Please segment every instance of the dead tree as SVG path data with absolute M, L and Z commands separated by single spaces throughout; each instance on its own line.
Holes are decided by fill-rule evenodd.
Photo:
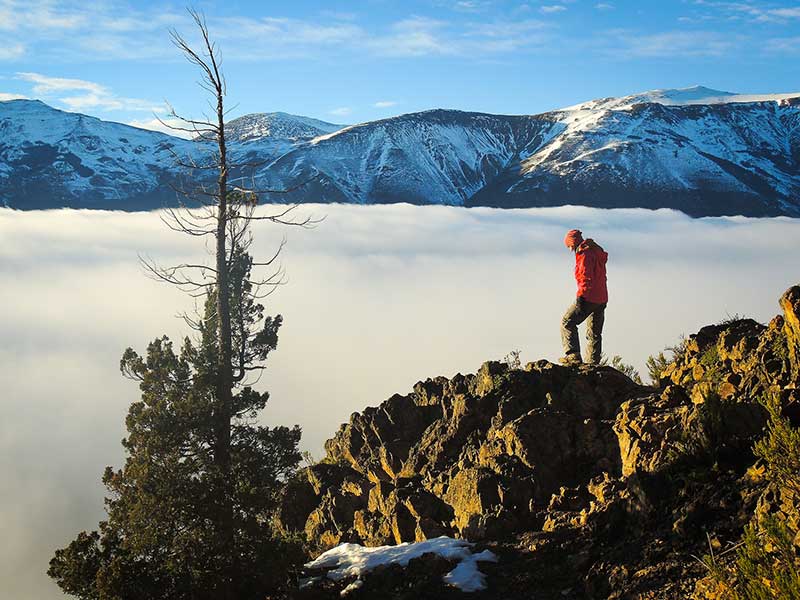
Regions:
M 284 282 L 284 274 L 277 261 L 285 241 L 281 242 L 272 256 L 263 261 L 253 261 L 247 254 L 253 240 L 249 225 L 258 221 L 309 228 L 318 221 L 310 217 L 296 218 L 296 203 L 271 211 L 259 206 L 259 199 L 272 194 L 287 194 L 308 182 L 289 189 L 245 189 L 230 183 L 232 169 L 256 168 L 265 163 L 233 164 L 229 157 L 225 127 L 226 84 L 217 45 L 211 40 L 203 14 L 188 10 L 201 35 L 200 49 L 195 49 L 175 30 L 171 31 L 172 41 L 192 64 L 199 68 L 202 74 L 199 84 L 210 96 L 211 115 L 197 120 L 180 115 L 171 107 L 169 115 L 171 123 L 160 120 L 167 128 L 193 134 L 198 151 L 187 157 L 175 155 L 176 162 L 188 175 L 174 187 L 180 199 L 178 208 L 165 209 L 162 219 L 170 229 L 207 240 L 206 248 L 213 257 L 213 264 L 183 264 L 164 267 L 142 258 L 146 271 L 154 278 L 178 286 L 194 296 L 207 298 L 215 304 L 216 339 L 215 432 L 214 460 L 223 485 L 231 478 L 231 429 L 235 411 L 233 404 L 233 390 L 251 374 L 260 372 L 257 353 L 250 352 L 250 343 L 255 334 L 241 309 L 232 316 L 231 297 L 240 294 L 248 296 L 238 301 L 258 301 Z M 229 489 L 220 502 L 217 526 L 220 557 L 220 597 L 232 600 L 233 578 L 236 571 L 234 512 Z M 231 272 L 244 255 L 252 268 L 267 268 L 268 274 L 258 279 L 249 277 L 232 290 Z M 185 322 L 199 330 L 205 317 L 184 315 Z

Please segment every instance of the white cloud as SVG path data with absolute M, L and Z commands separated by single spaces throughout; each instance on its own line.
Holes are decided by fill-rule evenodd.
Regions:
M 452 37 L 446 31 L 448 26 L 446 22 L 425 17 L 413 17 L 396 22 L 392 25 L 390 34 L 382 36 L 376 36 L 366 41 L 367 45 L 375 52 L 383 56 L 392 57 L 409 57 L 433 55 L 453 55 L 459 53 L 458 45 Z
M 683 23 L 700 24 L 714 19 L 710 15 L 688 16 L 683 15 L 677 18 L 678 22 Z
M 774 38 L 766 40 L 764 44 L 764 47 L 767 52 L 787 54 L 800 54 L 800 36 L 795 37 L 790 37 Z
M 772 9 L 764 11 L 764 15 L 769 19 L 800 19 L 800 7 L 795 7 L 791 8 L 784 8 Z
M 348 48 L 359 42 L 369 35 L 359 26 L 349 22 L 319 23 L 297 19 L 269 17 L 257 19 L 246 17 L 225 17 L 210 22 L 209 25 L 217 39 L 225 41 L 225 55 L 246 60 L 273 60 L 297 58 L 310 58 L 332 48 Z
M 28 2 L 17 0 L 0 0 L 0 30 L 17 31 L 22 29 L 43 30 L 73 30 L 87 24 L 87 20 L 85 16 L 73 10 L 63 7 L 56 7 L 55 3 L 46 0 L 37 2 Z
M 496 21 L 466 24 L 463 28 L 459 38 L 454 41 L 454 51 L 461 56 L 492 55 L 501 55 L 515 52 L 528 48 L 545 48 L 553 39 L 552 27 L 548 23 L 535 19 L 521 19 L 514 21 Z
M 0 61 L 12 61 L 21 58 L 26 53 L 26 49 L 24 45 L 20 43 L 15 43 L 17 44 L 3 45 L 0 49 Z
M 55 77 L 51 77 L 36 73 L 30 72 L 18 72 L 15 78 L 34 83 L 33 91 L 38 94 L 48 94 L 53 92 L 72 91 L 77 90 L 89 92 L 95 94 L 104 94 L 108 92 L 105 87 L 99 84 L 85 80 Z
M 695 0 L 695 4 L 703 7 L 709 10 L 716 11 L 724 16 L 727 15 L 746 19 L 751 21 L 765 23 L 785 23 L 795 19 L 800 19 L 800 6 L 788 7 L 776 7 L 770 8 L 747 2 L 722 2 L 707 0 Z
M 172 129 L 170 126 L 175 127 L 181 127 L 186 128 L 186 123 L 178 119 L 162 118 L 161 120 L 155 118 L 151 119 L 136 119 L 128 121 L 127 124 L 136 127 L 164 133 L 168 134 L 172 136 L 181 137 L 187 139 L 191 139 L 196 136 L 190 132 Z
M 329 114 L 336 116 L 348 116 L 352 114 L 353 110 L 349 107 L 339 107 L 329 111 Z
M 377 108 L 387 108 L 392 107 L 398 104 L 398 103 L 399 102 L 386 100 L 387 101 L 379 101 L 374 103 L 373 106 Z
M 533 34 L 534 30 L 547 28 L 545 24 L 534 20 L 465 23 L 458 26 L 446 21 L 417 15 L 390 23 L 386 28 L 368 30 L 353 22 L 320 24 L 297 19 L 279 18 L 254 19 L 242 17 L 219 19 L 220 38 L 225 42 L 225 56 L 243 60 L 309 59 L 335 52 L 355 52 L 383 58 L 417 58 L 443 56 L 458 56 L 473 57 L 477 54 L 498 54 L 516 51 L 524 47 L 542 43 L 542 36 Z
M 117 111 L 121 110 L 134 111 L 160 112 L 165 109 L 157 104 L 146 100 L 116 96 L 107 87 L 94 82 L 78 79 L 53 77 L 31 72 L 17 72 L 16 78 L 33 84 L 32 90 L 35 94 L 45 97 L 53 97 L 64 106 L 71 110 L 80 112 L 95 109 L 106 111 Z M 68 92 L 85 92 L 79 95 L 63 95 Z
M 309 60 L 350 53 L 370 54 L 379 58 L 419 58 L 448 56 L 471 57 L 478 55 L 508 55 L 527 49 L 553 49 L 566 37 L 542 31 L 531 37 L 510 30 L 506 36 L 475 37 L 476 29 L 518 25 L 516 21 L 501 18 L 496 22 L 452 22 L 416 15 L 387 24 L 367 25 L 359 14 L 321 10 L 316 18 L 252 17 L 209 17 L 208 22 L 213 36 L 221 42 L 225 58 L 232 60 Z M 0 45 L 0 61 L 32 55 L 44 60 L 67 58 L 92 61 L 129 60 L 179 61 L 180 57 L 169 44 L 167 27 L 176 27 L 192 38 L 194 27 L 185 13 L 167 8 L 159 11 L 145 11 L 129 0 L 106 2 L 0 0 L 0 29 L 9 32 L 10 38 Z M 701 1 L 694 4 L 695 10 L 712 13 L 718 18 L 735 18 L 786 24 L 800 19 L 800 6 L 766 7 L 754 2 L 729 2 Z M 509 9 L 508 15 L 534 9 L 553 18 L 573 5 L 573 0 L 547 0 L 546 4 L 523 3 Z M 434 5 L 477 16 L 493 5 L 490 0 L 435 0 Z M 610 10 L 616 4 L 610 0 L 590 3 L 598 10 Z M 706 16 L 686 14 L 681 21 L 701 19 Z M 708 49 L 700 54 L 719 55 L 720 50 Z
M 736 47 L 738 36 L 726 35 L 711 31 L 669 31 L 653 34 L 644 34 L 623 30 L 607 32 L 599 37 L 600 44 L 607 46 L 603 49 L 612 56 L 634 58 L 719 57 L 731 51 Z
M 154 103 L 140 99 L 119 97 L 108 94 L 98 94 L 90 93 L 79 96 L 68 96 L 59 98 L 60 102 L 72 110 L 79 111 L 78 112 L 96 109 L 107 111 L 118 111 L 122 110 L 129 111 L 163 112 L 164 108 Z
M 0 92 L 0 101 L 5 101 L 19 99 L 29 99 L 27 96 L 19 94 L 12 93 L 8 93 Z
M 453 9 L 460 12 L 473 13 L 481 12 L 491 7 L 491 2 L 486 0 L 458 0 L 451 5 Z
M 525 19 L 516 21 L 498 21 L 476 24 L 471 24 L 466 27 L 465 35 L 470 37 L 474 36 L 490 38 L 505 38 L 512 39 L 525 37 L 535 33 L 550 29 L 550 25 L 543 21 L 534 19 Z
M 158 12 L 137 10 L 134 4 L 127 4 L 123 2 L 79 2 L 40 0 L 33 2 L 25 0 L 0 0 L 0 30 L 21 32 L 26 31 L 38 32 L 46 31 L 49 36 L 61 34 L 72 35 L 76 30 L 134 32 L 144 32 L 188 22 L 188 14 L 162 10 Z
M 499 39 L 488 40 L 466 39 L 475 28 L 487 23 L 456 23 L 415 15 L 386 24 L 368 26 L 359 23 L 357 14 L 322 11 L 316 20 L 273 16 L 257 18 L 243 16 L 209 17 L 208 22 L 212 34 L 220 43 L 225 58 L 236 60 L 282 60 L 315 59 L 337 53 L 368 53 L 383 58 L 407 58 L 437 56 L 458 56 L 473 57 L 477 53 L 497 54 L 514 52 L 540 42 L 529 43 L 520 37 L 503 41 Z M 15 38 L 0 51 L 0 60 L 25 50 L 44 60 L 51 58 L 99 61 L 116 60 L 138 60 L 177 61 L 181 59 L 169 43 L 167 27 L 176 27 L 193 41 L 194 26 L 185 14 L 166 10 L 154 13 L 137 9 L 135 4 L 123 0 L 113 3 L 58 3 L 47 0 L 35 3 L 18 0 L 0 0 L 0 28 L 6 27 Z M 493 4 L 488 0 L 438 0 L 442 4 L 468 14 L 482 12 Z M 566 8 L 563 3 L 553 5 L 552 12 Z
M 355 21 L 358 17 L 358 13 L 352 12 L 348 12 L 332 10 L 323 10 L 319 13 L 322 17 L 343 21 Z
M 351 413 L 378 404 L 394 393 L 408 393 L 417 379 L 476 371 L 482 362 L 520 348 L 524 361 L 560 356 L 559 321 L 574 295 L 573 258 L 561 243 L 565 230 L 578 227 L 609 250 L 609 305 L 604 336 L 606 349 L 642 369 L 647 356 L 708 324 L 738 312 L 765 322 L 778 312 L 777 297 L 797 279 L 796 255 L 800 221 L 791 219 L 691 219 L 672 211 L 601 211 L 575 207 L 507 211 L 437 207 L 335 206 L 301 207 L 327 219 L 314 230 L 291 229 L 283 257 L 291 281 L 268 300 L 267 313 L 285 315 L 277 351 L 271 355 L 262 388 L 272 393 L 263 422 L 273 425 L 298 423 L 304 428 L 303 447 L 320 456 L 322 444 Z M 150 340 L 166 332 L 176 341 L 187 331 L 174 314 L 192 305 L 186 297 L 141 275 L 136 252 L 148 252 L 164 264 L 205 256 L 201 243 L 165 230 L 156 213 L 132 214 L 84 211 L 17 212 L 0 210 L 0 278 L 4 283 L 4 317 L 0 322 L 0 369 L 5 409 L 15 418 L 0 420 L 0 471 L 5 479 L 0 513 L 5 543 L 0 546 L 0 575 L 7 598 L 63 599 L 42 568 L 55 550 L 104 517 L 99 476 L 106 465 L 121 466 L 124 419 L 130 403 L 140 396 L 136 384 L 120 377 L 117 361 L 126 346 L 142 351 Z M 282 233 L 265 224 L 254 229 L 256 255 L 268 256 Z
M 30 46 L 30 53 L 43 60 L 54 58 L 62 60 L 66 57 L 95 61 L 140 58 L 163 58 L 170 47 L 167 31 L 168 26 L 189 25 L 188 15 L 184 13 L 173 13 L 168 10 L 152 11 L 142 11 L 124 0 L 109 2 L 90 2 L 43 0 L 30 1 L 22 0 L 0 0 L 0 31 L 5 31 L 12 39 L 4 40 L 4 46 L 24 44 Z
M 297 19 L 279 18 L 268 18 L 256 19 L 241 17 L 221 19 L 220 39 L 226 39 L 225 54 L 240 59 L 259 60 L 272 60 L 296 58 L 311 58 L 334 51 L 351 52 L 369 51 L 372 55 L 387 58 L 404 58 L 457 55 L 472 56 L 477 50 L 504 51 L 493 46 L 493 41 L 482 44 L 475 40 L 464 40 L 463 28 L 457 28 L 446 21 L 420 16 L 413 16 L 390 23 L 385 30 L 367 30 L 355 23 L 317 23 Z M 483 25 L 467 24 L 467 34 Z

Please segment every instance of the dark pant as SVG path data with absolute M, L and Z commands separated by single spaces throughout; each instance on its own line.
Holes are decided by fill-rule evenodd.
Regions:
M 563 317 L 561 330 L 563 347 L 566 355 L 575 355 L 580 356 L 580 345 L 578 331 L 578 326 L 588 319 L 587 326 L 587 335 L 589 362 L 596 364 L 600 363 L 602 351 L 602 333 L 606 304 L 598 304 L 589 302 L 581 297 L 577 297 L 575 303 L 571 306 Z

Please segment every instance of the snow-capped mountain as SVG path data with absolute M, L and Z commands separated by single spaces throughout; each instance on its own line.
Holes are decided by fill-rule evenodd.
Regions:
M 311 118 L 279 112 L 256 113 L 243 116 L 226 123 L 226 136 L 232 145 L 231 150 L 243 162 L 270 162 L 302 143 L 326 134 L 341 130 L 346 125 L 338 125 Z M 252 177 L 252 172 L 246 172 L 244 177 Z
M 472 205 L 531 206 L 562 204 L 589 204 L 600 207 L 672 207 L 693 215 L 745 214 L 754 216 L 784 214 L 800 216 L 800 95 L 743 96 L 701 88 L 662 90 L 616 99 L 597 100 L 545 115 L 557 121 L 562 131 L 551 142 L 504 173 L 470 200 Z
M 446 110 L 432 110 L 349 127 L 298 146 L 258 171 L 256 179 L 265 181 L 270 188 L 282 187 L 291 188 L 316 176 L 312 181 L 289 196 L 293 201 L 311 197 L 320 202 L 377 203 L 407 202 L 417 204 L 463 205 L 512 164 L 539 148 L 552 134 L 555 125 L 544 118 L 502 116 Z
M 338 125 L 311 118 L 293 115 L 281 112 L 274 112 L 270 113 L 256 113 L 243 116 L 233 120 L 226 124 L 227 133 L 230 140 L 242 142 L 267 138 L 281 139 L 295 141 L 307 140 L 342 129 L 345 125 Z
M 604 207 L 673 207 L 695 216 L 727 214 L 800 216 L 800 93 L 752 96 L 698 87 L 674 90 L 658 90 L 617 98 L 601 99 L 538 115 L 508 116 L 435 109 L 347 127 L 278 112 L 248 115 L 227 124 L 232 161 L 261 165 L 253 170 L 240 170 L 233 175 L 263 188 L 288 188 L 308 183 L 275 201 L 377 203 L 399 202 L 476 206 L 518 207 L 576 204 Z M 107 208 L 148 209 L 176 201 L 170 185 L 180 174 L 173 157 L 202 153 L 204 144 L 53 109 L 37 101 L 14 100 L 0 103 L 0 201 L 11 207 L 94 206 Z
M 0 103 L 0 203 L 16 208 L 45 208 L 65 206 L 134 209 L 141 207 L 149 208 L 175 199 L 171 184 L 174 180 L 173 153 L 184 154 L 195 149 L 191 142 L 164 134 L 54 109 L 38 100 L 13 100 Z
M 767 215 L 786 214 L 800 216 L 800 94 L 744 96 L 699 87 L 677 90 L 660 90 L 619 98 L 606 98 L 535 116 L 500 116 L 437 110 L 352 126 L 295 147 L 258 173 L 272 187 L 293 187 L 318 173 L 319 177 L 290 196 L 294 200 L 376 203 L 397 201 L 475 206 L 520 207 L 577 204 L 605 207 L 673 207 L 695 216 L 726 214 Z

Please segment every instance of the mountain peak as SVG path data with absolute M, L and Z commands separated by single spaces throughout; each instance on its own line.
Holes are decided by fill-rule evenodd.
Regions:
M 739 94 L 714 89 L 699 85 L 689 87 L 683 88 L 660 89 L 648 91 L 623 98 L 624 99 L 634 99 L 638 101 L 650 102 L 669 105 L 702 104 L 712 104 L 723 103 Z
M 0 101 L 0 108 L 3 112 L 10 111 L 23 111 L 30 112 L 34 111 L 47 112 L 63 112 L 37 99 L 19 98 L 15 99 L 5 100 Z
M 756 94 L 742 94 L 719 90 L 700 85 L 696 85 L 691 87 L 658 89 L 617 97 L 609 97 L 593 100 L 564 108 L 555 112 L 626 110 L 637 104 L 658 104 L 666 106 L 712 105 L 739 103 L 781 102 L 800 97 L 800 92 L 790 93 Z
M 335 124 L 307 117 L 281 112 L 270 112 L 266 113 L 252 113 L 230 121 L 227 125 L 227 132 L 231 140 L 244 141 L 267 138 L 290 140 L 295 141 L 309 139 L 325 134 L 331 133 L 342 129 L 345 125 Z
M 618 100 L 621 105 L 640 103 L 653 103 L 678 106 L 685 105 L 703 105 L 779 101 L 794 97 L 800 96 L 800 92 L 796 93 L 761 94 L 743 94 L 718 90 L 699 85 L 691 86 L 692 87 L 653 90 L 620 98 Z

